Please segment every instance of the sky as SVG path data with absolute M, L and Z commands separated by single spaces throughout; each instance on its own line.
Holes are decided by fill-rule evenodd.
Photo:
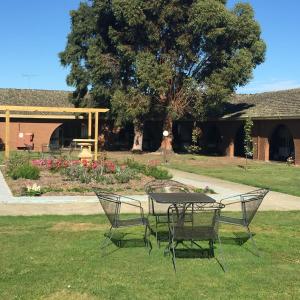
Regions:
M 68 71 L 59 64 L 58 53 L 65 48 L 67 35 L 70 30 L 70 22 L 69 11 L 77 8 L 80 0 L 0 0 L 0 35 L 1 39 L 0 50 L 0 88 L 22 88 L 64 90 L 72 90 L 73 88 L 67 86 L 65 81 Z M 299 57 L 300 41 L 300 35 L 298 31 L 300 27 L 299 13 L 300 9 L 300 0 L 281 1 L 277 0 L 248 0 L 255 12 L 255 17 L 261 25 L 262 36 L 267 45 L 266 61 L 254 70 L 252 79 L 245 87 L 237 88 L 239 93 L 254 93 L 294 88 L 300 87 L 300 61 Z M 239 1 L 233 0 L 228 0 L 228 7 L 231 8 Z

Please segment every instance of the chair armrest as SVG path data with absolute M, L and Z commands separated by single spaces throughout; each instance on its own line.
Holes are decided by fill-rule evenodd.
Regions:
M 121 205 L 121 208 L 123 204 L 126 205 L 128 205 L 134 207 L 139 208 L 141 216 L 142 217 L 144 217 L 144 211 L 142 206 L 141 205 L 140 201 L 137 200 L 139 203 L 139 205 L 135 204 L 136 203 L 131 203 L 127 201 L 122 200 L 120 201 Z M 132 200 L 136 200 L 135 199 L 132 199 L 128 197 L 125 198 Z
M 220 200 L 220 203 L 225 204 L 223 205 L 228 206 L 234 204 L 245 202 L 246 201 L 240 200 L 231 202 L 226 203 L 222 203 Z
M 131 201 L 133 201 L 139 203 L 140 207 L 141 205 L 141 201 L 140 201 L 136 199 L 134 199 L 130 197 L 124 196 L 123 195 L 119 197 L 121 197 L 121 203 L 122 201 L 123 203 L 122 198 L 129 199 Z M 125 200 L 124 202 L 126 202 Z
M 239 195 L 235 195 L 229 196 L 220 200 L 220 204 L 221 203 L 225 204 L 223 201 L 230 201 L 232 202 L 226 203 L 226 205 L 227 205 L 240 202 L 243 200 L 241 198 L 242 194 L 237 194 Z

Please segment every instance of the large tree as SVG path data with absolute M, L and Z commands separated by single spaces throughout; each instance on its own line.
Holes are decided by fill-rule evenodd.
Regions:
M 79 9 L 71 12 L 72 26 L 65 50 L 60 54 L 61 64 L 72 67 L 66 81 L 77 89 L 73 94 L 73 100 L 76 105 L 82 105 L 88 92 L 98 105 L 111 106 L 116 119 L 123 121 L 133 121 L 137 135 L 142 132 L 143 121 L 148 113 L 153 111 L 164 121 L 164 129 L 170 132 L 167 144 L 171 150 L 173 121 L 185 115 L 203 119 L 209 113 L 219 112 L 220 105 L 237 87 L 246 84 L 251 77 L 253 68 L 264 61 L 265 45 L 260 36 L 260 28 L 254 17 L 251 5 L 239 3 L 231 10 L 227 8 L 225 0 L 91 0 L 80 4 Z

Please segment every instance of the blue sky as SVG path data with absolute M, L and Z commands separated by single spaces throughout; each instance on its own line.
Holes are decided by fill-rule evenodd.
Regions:
M 64 49 L 67 35 L 70 29 L 69 10 L 78 8 L 79 0 L 1 0 L 0 21 L 0 35 L 2 40 L 0 50 L 0 87 L 5 88 L 61 89 L 66 90 L 73 89 L 65 84 L 65 80 L 68 71 L 59 65 L 58 53 Z M 298 31 L 300 27 L 299 13 L 300 9 L 300 1 L 296 0 L 283 1 L 265 0 L 250 0 L 249 3 L 254 7 L 256 18 L 261 25 L 263 37 L 267 44 L 267 50 L 266 61 L 254 70 L 254 77 L 247 86 L 238 89 L 238 92 L 251 93 L 300 87 L 300 61 L 299 57 L 300 41 L 300 35 Z M 228 6 L 232 7 L 237 0 L 228 0 Z

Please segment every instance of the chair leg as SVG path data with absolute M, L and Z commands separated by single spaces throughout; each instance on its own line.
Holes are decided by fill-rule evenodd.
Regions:
M 174 242 L 173 238 L 171 243 L 172 251 L 172 259 L 173 267 L 176 274 L 176 260 L 175 249 Z
M 150 225 L 147 225 L 145 226 L 144 241 L 146 245 L 149 249 L 149 256 L 152 250 L 152 245 L 150 239 L 151 234 L 151 230 L 149 226 Z M 149 232 L 148 234 L 148 230 L 149 228 Z
M 214 244 L 212 240 L 209 240 L 209 245 L 210 253 L 210 257 L 214 257 Z
M 156 241 L 158 245 L 159 249 L 160 247 L 160 242 L 158 238 L 158 218 L 156 215 L 155 219 L 156 221 L 155 225 L 155 229 Z
M 246 226 L 247 231 L 250 238 L 254 247 L 256 250 L 256 251 L 257 256 L 260 256 L 260 253 L 257 246 L 255 242 L 252 234 L 250 230 L 249 226 Z
M 104 254 L 106 254 L 106 251 L 105 250 L 109 245 L 109 240 L 110 242 L 113 234 L 113 229 L 111 226 L 110 229 L 104 240 L 100 245 L 100 250 L 105 252 Z M 103 256 L 105 255 L 101 255 Z
M 217 236 L 219 244 L 221 256 L 220 254 L 221 258 L 222 256 L 222 261 L 225 261 L 224 256 L 222 245 L 221 240 L 218 234 Z M 223 264 L 218 261 L 218 262 L 222 268 L 224 272 L 226 272 L 227 266 L 225 269 L 225 264 Z

